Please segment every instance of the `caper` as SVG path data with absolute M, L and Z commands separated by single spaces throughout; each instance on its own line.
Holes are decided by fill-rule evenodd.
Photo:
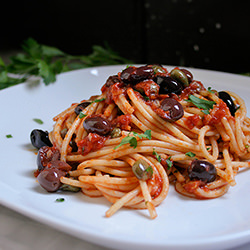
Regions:
M 78 192 L 82 189 L 81 188 L 66 184 L 62 184 L 60 188 L 60 190 L 72 192 Z
M 185 87 L 189 86 L 189 81 L 187 76 L 183 71 L 176 68 L 174 69 L 170 72 L 170 76 L 176 80 L 182 83 L 184 86 Z
M 111 138 L 116 138 L 121 137 L 121 129 L 119 128 L 114 128 L 111 132 Z
M 144 181 L 152 178 L 153 174 L 153 169 L 145 160 L 141 159 L 139 159 L 133 164 L 132 169 L 132 170 L 136 177 L 140 180 L 144 180 Z

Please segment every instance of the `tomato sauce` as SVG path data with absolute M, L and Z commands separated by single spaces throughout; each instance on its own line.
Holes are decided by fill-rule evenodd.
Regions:
M 107 137 L 102 136 L 95 133 L 89 133 L 85 138 L 77 143 L 78 148 L 78 152 L 82 155 L 86 155 L 90 152 L 95 151 L 101 149 L 104 145 L 104 144 L 107 139 Z
M 115 125 L 113 126 L 118 127 L 122 129 L 123 130 L 130 130 L 131 128 L 130 123 L 131 125 L 131 115 L 120 115 L 122 116 L 118 116 L 112 123 L 112 125 Z
M 194 127 L 199 125 L 199 123 L 200 125 L 202 121 L 200 116 L 196 114 L 191 116 L 190 116 L 186 118 L 185 123 L 185 124 L 190 130 L 194 128 Z
M 205 115 L 203 121 L 205 125 L 215 125 L 221 122 L 221 119 L 224 117 L 228 118 L 231 117 L 231 114 L 229 109 L 226 104 L 226 103 L 221 100 L 219 100 L 219 102 L 215 105 L 214 105 L 212 110 L 210 110 L 210 114 Z

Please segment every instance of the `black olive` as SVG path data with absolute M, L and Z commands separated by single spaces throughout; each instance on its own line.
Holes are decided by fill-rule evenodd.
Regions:
M 81 111 L 85 109 L 87 106 L 91 104 L 92 103 L 88 101 L 84 101 L 86 102 L 83 102 L 77 105 L 74 111 L 75 111 L 76 114 L 79 115 Z
M 131 84 L 134 85 L 137 83 L 147 79 L 151 79 L 154 75 L 154 70 L 152 67 L 148 66 L 142 66 L 140 67 L 129 67 L 122 71 L 120 77 L 123 82 L 127 84 Z
M 182 84 L 172 78 L 173 77 L 167 76 L 158 76 L 153 80 L 160 86 L 159 93 L 160 94 L 169 94 L 173 93 L 178 95 L 181 94 L 182 88 Z
M 31 132 L 30 137 L 30 138 L 32 145 L 38 149 L 39 149 L 44 146 L 52 146 L 52 144 L 49 139 L 48 133 L 47 131 L 43 131 L 39 129 L 35 129 Z
M 60 156 L 60 152 L 56 149 L 48 146 L 43 146 L 38 150 L 37 159 L 37 166 L 39 171 L 41 171 L 47 166 L 49 162 L 59 160 Z
M 224 91 L 221 91 L 217 94 L 219 94 L 219 98 L 224 101 L 229 109 L 232 116 L 234 116 L 236 111 L 236 107 L 231 97 L 228 93 Z
M 109 87 L 116 83 L 120 81 L 118 76 L 116 75 L 112 75 L 114 76 L 109 76 L 109 77 L 106 82 L 105 85 L 107 87 Z
M 184 115 L 184 111 L 182 105 L 176 100 L 172 98 L 165 98 L 161 103 L 160 108 L 165 112 L 157 113 L 163 118 L 169 121 L 176 121 L 180 119 Z
M 212 163 L 202 160 L 197 160 L 197 159 L 193 161 L 192 162 L 188 169 L 188 173 L 190 180 L 200 180 L 206 183 L 214 181 L 216 179 L 217 171 L 215 167 Z
M 84 122 L 83 121 L 83 125 L 85 129 L 88 133 L 96 133 L 100 135 L 105 135 L 109 134 L 112 130 L 112 127 L 110 121 L 100 116 L 94 116 L 86 118 Z
M 39 183 L 46 191 L 50 192 L 54 192 L 58 190 L 60 188 L 61 184 L 60 179 L 61 177 L 66 175 L 66 173 L 56 168 L 46 168 L 38 175 L 37 179 Z

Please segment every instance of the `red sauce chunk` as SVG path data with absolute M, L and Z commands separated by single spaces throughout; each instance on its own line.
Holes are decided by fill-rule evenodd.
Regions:
M 118 116 L 113 122 L 113 124 L 117 127 L 121 128 L 123 130 L 130 130 L 131 128 L 130 123 L 131 125 L 131 115 L 120 115 L 122 116 Z
M 78 148 L 78 152 L 82 155 L 86 155 L 90 152 L 95 151 L 100 149 L 104 146 L 105 140 L 106 142 L 107 137 L 102 136 L 95 133 L 89 133 L 85 138 L 77 143 Z
M 153 80 L 149 79 L 150 80 L 146 80 L 141 82 L 137 84 L 136 83 L 135 89 L 139 90 L 137 91 L 142 91 L 145 95 L 151 99 L 156 99 L 158 96 L 159 92 L 159 88 L 160 88 L 158 84 L 156 84 Z
M 220 123 L 222 118 L 224 117 L 228 118 L 231 117 L 231 114 L 229 109 L 226 104 L 226 103 L 221 100 L 220 99 L 218 104 L 214 105 L 212 110 L 210 110 L 210 114 L 204 116 L 204 121 L 203 121 L 205 125 L 214 125 Z
M 201 119 L 199 115 L 195 114 L 195 115 L 190 116 L 186 118 L 185 122 L 186 126 L 190 129 L 193 129 L 194 127 L 199 125 L 200 123 L 201 125 Z
M 195 82 L 190 83 L 190 85 L 182 90 L 182 92 L 179 98 L 179 100 L 187 99 L 189 95 L 191 95 L 195 93 L 199 93 L 201 90 L 205 90 L 205 88 L 202 83 L 198 81 L 193 81 Z
M 153 187 L 151 191 L 151 195 L 153 199 L 154 199 L 159 196 L 162 190 L 162 179 L 158 173 L 156 176 L 155 174 L 153 178 L 149 180 L 149 184 L 150 182 L 152 186 Z

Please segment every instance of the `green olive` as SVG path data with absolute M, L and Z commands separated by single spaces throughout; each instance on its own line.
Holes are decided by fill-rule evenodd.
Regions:
M 153 176 L 153 169 L 145 160 L 141 159 L 139 159 L 133 164 L 132 169 L 132 170 L 135 175 L 139 180 L 143 180 L 145 181 L 152 178 Z
M 168 73 L 159 65 L 152 65 L 153 71 L 154 69 L 154 74 L 161 73 Z
M 174 69 L 170 72 L 170 76 L 176 80 L 184 85 L 184 87 L 190 86 L 189 85 L 189 81 L 187 76 L 184 72 L 180 70 L 175 68 L 176 69 Z

